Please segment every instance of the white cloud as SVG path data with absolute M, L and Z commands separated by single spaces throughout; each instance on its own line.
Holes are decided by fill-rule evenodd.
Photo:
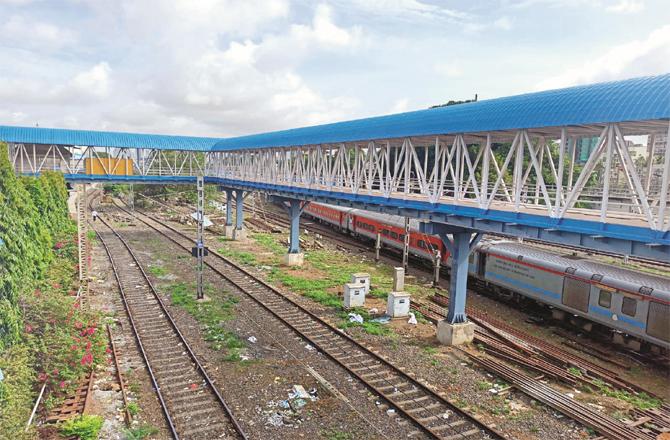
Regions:
M 470 15 L 461 11 L 423 2 L 418 0 L 345 0 L 340 2 L 345 6 L 350 6 L 376 15 L 385 16 L 391 16 L 403 18 L 420 17 L 433 19 L 437 18 L 466 19 Z
M 619 0 L 618 3 L 607 6 L 606 9 L 607 11 L 617 13 L 635 13 L 640 11 L 644 9 L 644 4 L 642 0 Z
M 96 54 L 102 43 L 105 50 L 116 49 L 117 56 L 74 66 L 60 57 L 44 62 L 43 69 L 22 74 L 18 66 L 11 75 L 0 69 L 0 97 L 10 111 L 21 112 L 25 121 L 39 121 L 41 126 L 74 126 L 107 129 L 205 135 L 234 135 L 344 119 L 355 114 L 359 101 L 337 93 L 326 96 L 308 83 L 299 72 L 300 66 L 314 56 L 334 53 L 349 54 L 362 44 L 362 31 L 358 26 L 346 27 L 338 25 L 334 11 L 327 5 L 317 5 L 307 17 L 289 22 L 289 0 L 251 0 L 243 2 L 229 0 L 179 1 L 175 2 L 122 0 L 119 4 L 110 5 L 112 12 L 92 2 L 93 14 L 89 25 L 109 35 L 98 41 L 85 40 L 76 46 L 78 51 Z M 44 61 L 31 51 L 14 53 L 26 59 L 23 65 L 34 65 Z M 0 115 L 4 121 L 10 121 L 10 113 Z M 114 20 L 109 19 L 111 13 L 116 14 Z
M 464 72 L 461 66 L 459 61 L 455 61 L 444 61 L 435 63 L 433 67 L 434 71 L 439 74 L 448 77 L 453 78 L 462 76 Z
M 620 79 L 638 76 L 661 74 L 670 71 L 670 25 L 666 25 L 651 32 L 645 39 L 632 41 L 613 47 L 600 57 L 596 57 L 583 64 L 568 69 L 564 72 L 540 82 L 536 88 L 541 90 L 557 88 L 581 84 Z
M 631 13 L 638 12 L 644 9 L 644 0 L 509 0 L 504 3 L 511 8 L 523 9 L 538 6 L 542 6 L 556 8 L 583 8 L 587 7 L 599 9 L 604 9 L 608 12 L 619 13 Z
M 493 27 L 504 30 L 511 30 L 513 26 L 512 21 L 509 17 L 505 16 L 502 16 L 494 21 L 493 23 Z
M 405 112 L 408 110 L 409 104 L 409 99 L 405 98 L 403 98 L 395 101 L 391 107 L 390 112 L 388 113 L 392 114 Z
M 239 134 L 342 119 L 356 107 L 359 101 L 341 96 L 325 97 L 308 84 L 296 70 L 306 58 L 323 53 L 355 50 L 361 41 L 361 31 L 358 27 L 346 28 L 336 25 L 331 8 L 325 5 L 317 5 L 308 24 L 296 23 L 286 27 L 284 33 L 267 33 L 254 39 L 233 40 L 221 48 L 219 42 L 219 30 L 205 26 L 210 32 L 203 32 L 199 41 L 179 41 L 180 50 L 169 55 L 161 68 L 167 73 L 138 85 L 144 108 L 160 112 L 186 125 L 207 125 L 209 133 Z M 153 104 L 158 109 L 150 109 Z M 201 124 L 193 124 L 196 119 Z
M 0 34 L 2 34 L 2 40 L 0 40 L 0 46 L 6 46 L 24 48 L 40 51 L 49 50 L 55 50 L 71 44 L 76 41 L 76 37 L 75 33 L 69 30 L 60 28 L 58 26 L 32 19 L 27 19 L 21 15 L 12 15 L 0 27 Z
M 92 67 L 91 69 L 80 73 L 75 76 L 71 82 L 71 85 L 78 94 L 89 94 L 94 97 L 100 98 L 104 98 L 108 96 L 110 91 L 110 76 L 111 68 L 107 62 L 101 62 Z

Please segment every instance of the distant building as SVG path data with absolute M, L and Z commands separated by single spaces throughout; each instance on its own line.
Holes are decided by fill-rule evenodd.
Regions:
M 652 148 L 652 138 L 655 141 L 653 147 L 653 153 L 655 157 L 664 157 L 665 151 L 667 147 L 667 135 L 656 135 L 655 137 L 649 136 L 648 139 L 647 149 L 651 152 Z
M 599 138 L 596 136 L 592 137 L 584 137 L 577 140 L 575 148 L 576 148 L 575 155 L 575 163 L 580 164 L 586 163 L 593 152 L 597 147 L 598 142 Z

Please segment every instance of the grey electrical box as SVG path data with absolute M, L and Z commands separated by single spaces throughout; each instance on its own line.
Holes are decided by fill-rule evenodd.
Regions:
M 344 308 L 363 307 L 365 303 L 365 298 L 366 292 L 365 285 L 357 283 L 347 283 L 344 287 Z

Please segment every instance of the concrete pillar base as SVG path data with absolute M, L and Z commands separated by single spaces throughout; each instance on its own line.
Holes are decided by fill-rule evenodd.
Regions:
M 247 231 L 244 229 L 235 229 L 234 228 L 233 233 L 231 238 L 236 241 L 245 240 L 247 239 Z
M 304 261 L 304 253 L 287 253 L 284 258 L 284 264 L 287 266 L 302 266 L 302 265 Z
M 439 342 L 448 346 L 454 346 L 472 342 L 474 338 L 474 332 L 475 328 L 474 323 L 470 322 L 455 324 L 451 324 L 444 320 L 438 322 L 437 331 L 437 337 Z
M 224 236 L 227 238 L 232 239 L 233 237 L 233 232 L 235 228 L 233 225 L 225 225 L 223 226 L 224 230 Z

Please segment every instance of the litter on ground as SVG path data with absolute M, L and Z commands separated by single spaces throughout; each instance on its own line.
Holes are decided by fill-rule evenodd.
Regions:
M 348 316 L 349 318 L 349 322 L 362 324 L 364 321 L 361 315 L 354 313 L 349 313 Z

